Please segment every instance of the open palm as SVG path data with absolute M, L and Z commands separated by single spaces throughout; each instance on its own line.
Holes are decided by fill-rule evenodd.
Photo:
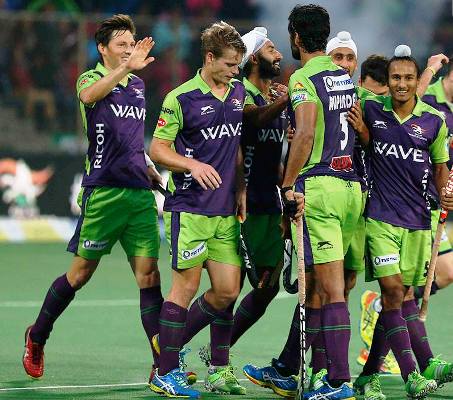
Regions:
M 141 70 L 156 59 L 152 56 L 148 57 L 148 55 L 155 43 L 150 36 L 138 41 L 135 46 L 129 58 L 126 63 L 127 68 L 131 70 Z

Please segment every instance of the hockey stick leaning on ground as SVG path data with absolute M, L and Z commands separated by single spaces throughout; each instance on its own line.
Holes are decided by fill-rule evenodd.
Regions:
M 427 278 L 425 286 L 422 300 L 422 304 L 420 309 L 419 318 L 422 321 L 426 321 L 427 316 L 429 299 L 433 282 L 434 281 L 435 271 L 438 255 L 439 248 L 443 232 L 444 232 L 446 220 L 448 215 L 448 211 L 441 208 L 441 210 L 435 236 L 434 243 L 433 241 L 431 256 L 429 266 L 427 273 Z M 449 194 L 453 193 L 453 169 L 449 172 L 449 176 L 446 187 L 446 193 Z
M 297 231 L 297 248 L 298 270 L 298 294 L 300 318 L 300 366 L 298 395 L 297 398 L 303 400 L 304 384 L 306 376 L 305 344 L 306 343 L 305 336 L 305 320 L 306 322 L 305 307 L 306 292 L 305 281 L 305 265 L 304 254 L 303 231 L 303 218 L 302 216 L 297 219 L 297 223 L 296 227 Z

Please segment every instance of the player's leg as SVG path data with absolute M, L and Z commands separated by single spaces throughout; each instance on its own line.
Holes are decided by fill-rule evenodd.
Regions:
M 265 283 L 265 287 L 252 289 L 244 298 L 239 305 L 234 316 L 234 320 L 233 331 L 231 341 L 231 346 L 233 346 L 241 336 L 263 316 L 268 306 L 278 293 L 279 289 L 279 277 L 282 264 L 283 252 L 283 242 L 280 224 L 281 222 L 281 214 L 274 215 L 249 215 L 243 226 L 243 233 L 248 245 L 250 254 L 261 277 L 265 274 L 269 276 Z

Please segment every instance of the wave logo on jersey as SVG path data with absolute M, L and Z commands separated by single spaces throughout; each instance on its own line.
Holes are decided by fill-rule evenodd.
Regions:
M 375 120 L 372 126 L 375 128 L 382 129 L 388 129 L 385 121 L 377 120 Z
M 144 121 L 146 117 L 146 109 L 128 105 L 110 104 L 110 106 L 114 113 L 116 117 L 123 118 L 132 118 L 138 120 L 142 120 Z
M 349 75 L 348 74 L 344 74 L 340 76 L 327 76 L 323 77 L 323 79 L 325 86 L 327 92 L 338 91 L 342 91 L 352 89 L 354 89 L 354 85 Z
M 243 109 L 243 105 L 241 100 L 234 98 L 230 101 L 233 103 L 233 111 L 242 111 Z
M 412 123 L 414 124 L 411 124 L 412 133 L 410 132 L 408 132 L 409 136 L 414 137 L 421 140 L 426 141 L 427 141 L 427 138 L 424 137 L 423 134 L 426 133 L 426 130 L 420 126 L 416 124 Z
M 424 163 L 425 161 L 423 158 L 423 150 L 410 147 L 406 150 L 402 145 L 391 144 L 387 143 L 383 143 L 379 141 L 373 141 L 374 148 L 375 154 L 380 154 L 386 157 L 393 157 L 397 159 L 401 159 L 405 160 L 408 159 L 412 159 L 413 162 Z
M 264 128 L 259 131 L 258 132 L 258 141 L 261 142 L 265 142 L 272 141 L 276 143 L 280 143 L 283 142 L 284 134 L 284 130 L 277 129 L 273 128 L 269 128 L 269 129 Z
M 373 263 L 375 267 L 387 265 L 395 264 L 399 262 L 399 254 L 390 254 L 386 255 L 380 256 L 375 256 L 373 260 Z
M 200 115 L 205 115 L 216 112 L 212 105 L 206 105 L 208 106 L 201 107 L 200 111 Z
M 183 260 L 189 260 L 194 258 L 203 253 L 207 249 L 206 244 L 206 242 L 202 242 L 202 243 L 193 249 L 191 250 L 182 250 L 181 252 L 181 256 Z
M 235 126 L 231 123 L 218 125 L 204 129 L 201 129 L 201 132 L 205 140 L 214 139 L 220 139 L 225 136 L 230 137 L 240 136 L 241 134 L 242 122 L 238 122 Z

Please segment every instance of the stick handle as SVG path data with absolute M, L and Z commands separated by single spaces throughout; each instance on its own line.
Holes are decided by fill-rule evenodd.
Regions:
M 305 343 L 305 301 L 306 297 L 305 274 L 304 246 L 303 237 L 303 217 L 300 217 L 297 221 L 297 225 L 296 229 L 297 233 L 298 265 L 298 294 L 300 318 L 300 370 L 299 391 L 298 398 L 303 400 L 304 385 L 304 381 L 306 377 Z
M 434 241 L 432 248 L 431 256 L 429 266 L 427 274 L 427 279 L 424 290 L 421 308 L 420 307 L 419 319 L 424 322 L 427 318 L 428 308 L 429 299 L 433 282 L 434 280 L 436 265 L 440 243 L 443 232 L 448 214 L 448 211 L 442 208 L 441 209 L 438 224 Z M 449 174 L 449 175 L 446 187 L 446 193 L 449 194 L 453 193 L 453 167 Z

